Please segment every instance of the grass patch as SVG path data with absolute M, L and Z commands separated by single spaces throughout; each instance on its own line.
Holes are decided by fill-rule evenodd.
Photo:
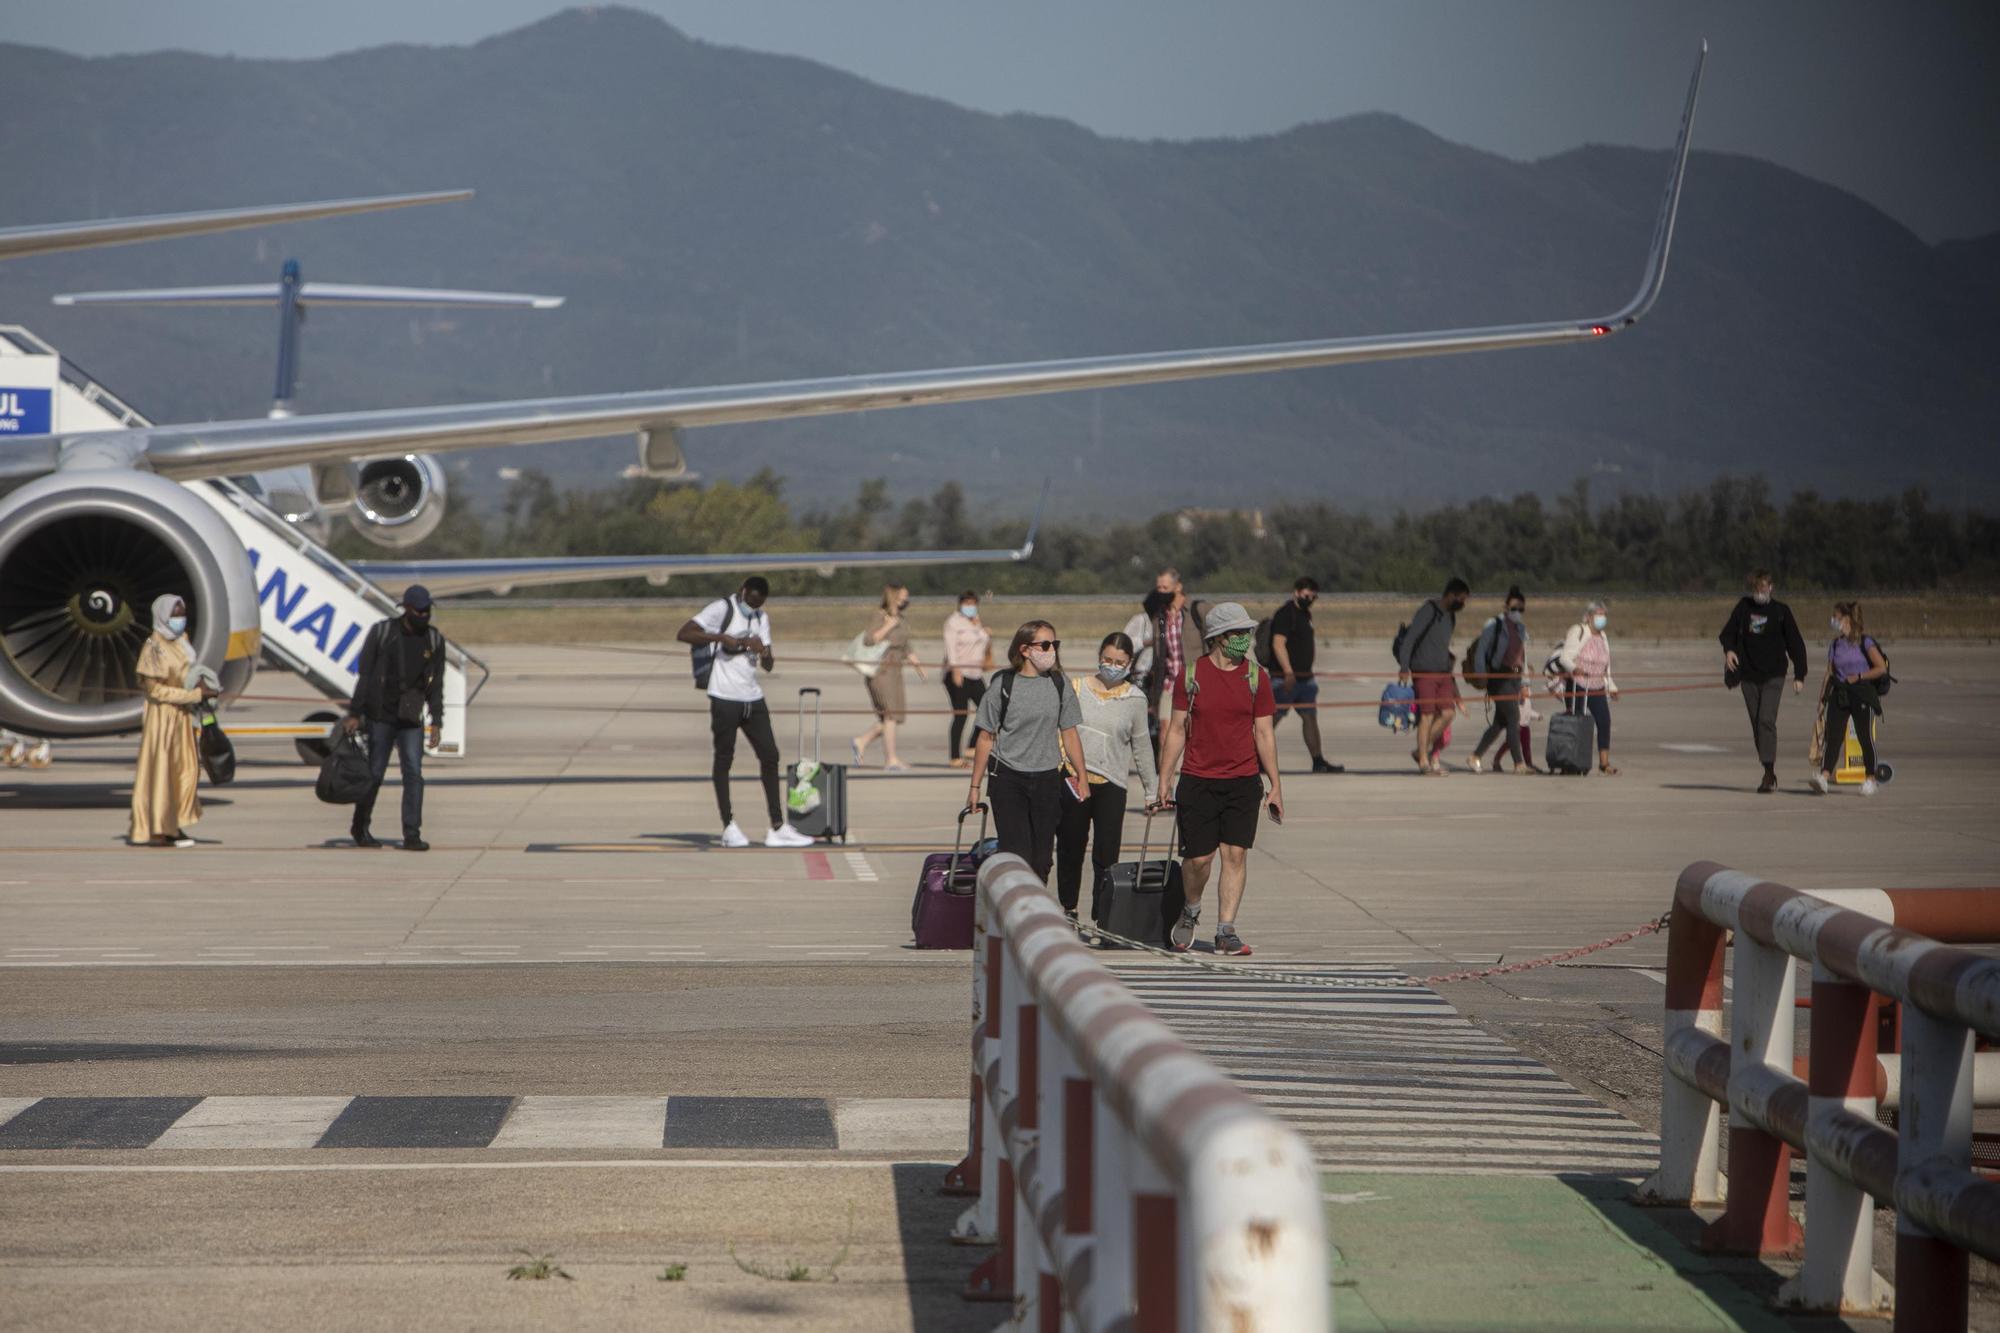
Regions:
M 527 1261 L 510 1267 L 506 1274 L 507 1280 L 543 1281 L 558 1278 L 567 1281 L 574 1281 L 573 1277 L 559 1265 L 553 1255 L 536 1255 L 526 1250 L 517 1250 Z
M 656 1280 L 660 1282 L 680 1282 L 685 1279 L 688 1269 L 688 1264 L 676 1262 L 665 1265 Z
M 794 1261 L 787 1261 L 782 1266 L 774 1267 L 741 1258 L 736 1252 L 733 1240 L 727 1243 L 726 1249 L 730 1258 L 742 1272 L 771 1281 L 796 1282 L 837 1282 L 837 1270 L 849 1257 L 854 1236 L 855 1220 L 854 1204 L 848 1205 L 848 1220 L 846 1236 L 840 1248 L 828 1263 L 818 1268 Z

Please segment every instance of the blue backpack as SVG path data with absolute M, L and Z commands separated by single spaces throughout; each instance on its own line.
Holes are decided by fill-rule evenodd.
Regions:
M 1416 725 L 1416 693 L 1413 687 L 1392 681 L 1383 690 L 1378 711 L 1378 725 L 1397 733 L 1412 728 Z

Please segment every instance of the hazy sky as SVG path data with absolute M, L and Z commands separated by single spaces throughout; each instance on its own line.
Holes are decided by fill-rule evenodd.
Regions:
M 1025 110 L 1066 117 L 1106 134 L 1170 137 L 1253 134 L 1360 111 L 1390 110 L 1454 140 L 1527 159 L 1591 142 L 1664 146 L 1670 140 L 1699 37 L 1713 43 L 1696 144 L 1764 157 L 1859 193 L 1930 240 L 2000 231 L 2000 2 L 1987 0 L 1215 0 L 630 0 L 704 40 L 810 57 L 888 85 L 991 111 Z M 309 57 L 389 42 L 459 44 L 540 19 L 562 6 L 551 0 L 6 0 L 0 38 L 92 55 L 179 48 L 256 57 Z

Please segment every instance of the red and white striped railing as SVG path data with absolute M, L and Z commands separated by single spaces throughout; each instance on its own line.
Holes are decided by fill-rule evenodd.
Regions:
M 970 1154 L 946 1179 L 947 1191 L 978 1194 L 953 1231 L 958 1242 L 997 1245 L 972 1276 L 967 1297 L 1014 1302 L 1018 1328 L 1146 1333 L 1207 1329 L 1322 1332 L 1333 1326 L 1320 1174 L 1305 1143 L 1187 1046 L 1084 947 L 1052 895 L 1020 858 L 1004 854 L 985 861 L 978 876 Z
M 1640 1190 L 1653 1203 L 1683 1205 L 1721 1203 L 1719 1104 L 1730 1108 L 1728 1201 L 1705 1241 L 1720 1253 L 1794 1254 L 1802 1239 L 1788 1207 L 1791 1152 L 1807 1153 L 1803 1265 L 1782 1298 L 1805 1309 L 1858 1312 L 1881 1308 L 1871 1253 L 1874 1200 L 1897 1208 L 1895 1329 L 1964 1328 L 1967 1320 L 1968 1252 L 2000 1260 L 2000 1188 L 1971 1171 L 1975 1034 L 2000 1037 L 2000 962 L 1942 942 L 2000 940 L 2000 890 L 1852 890 L 1809 894 L 1701 861 L 1684 870 L 1676 887 L 1668 950 L 1660 1169 Z M 1878 1125 L 1877 996 L 1903 1004 L 1898 1130 Z M 1794 1074 L 1796 958 L 1812 965 L 1810 1049 L 1805 1082 Z M 1726 931 L 1735 931 L 1729 1040 L 1722 1040 Z

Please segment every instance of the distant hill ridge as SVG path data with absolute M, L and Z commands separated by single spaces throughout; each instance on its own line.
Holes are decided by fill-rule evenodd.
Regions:
M 1665 152 L 1592 146 L 1526 164 L 1458 145 L 1385 113 L 1355 116 L 1255 138 L 1180 142 L 1108 139 L 1051 117 L 976 113 L 804 61 L 701 43 L 649 15 L 617 7 L 574 11 L 462 48 L 385 47 L 295 63 L 161 53 L 94 60 L 0 43 L 9 132 L 0 138 L 0 223 L 461 185 L 479 188 L 474 204 L 167 245 L 80 253 L 0 267 L 0 319 L 28 323 L 163 420 L 256 414 L 267 404 L 274 331 L 250 312 L 57 311 L 46 297 L 64 289 L 267 279 L 294 252 L 310 277 L 563 292 L 565 308 L 539 315 L 324 312 L 308 326 L 302 411 L 730 382 L 1608 313 L 1636 283 L 1666 167 Z M 702 475 L 740 477 L 769 464 L 801 495 L 849 496 L 859 477 L 885 476 L 904 494 L 958 478 L 974 498 L 1016 510 L 1051 472 L 1072 512 L 1118 513 L 1316 497 L 1409 504 L 1603 478 L 1598 488 L 1678 491 L 1723 472 L 1765 471 L 1777 486 L 1857 494 L 1921 483 L 1947 501 L 2000 499 L 1993 426 L 2000 401 L 2000 235 L 1933 248 L 1856 197 L 1766 162 L 1696 150 L 1665 296 L 1645 325 L 1602 345 L 693 432 L 686 443 Z M 633 456 L 621 443 L 481 456 L 460 468 L 462 483 L 491 493 L 496 463 L 537 463 L 572 483 L 601 485 Z M 1680 108 L 1659 107 L 1662 138 Z

